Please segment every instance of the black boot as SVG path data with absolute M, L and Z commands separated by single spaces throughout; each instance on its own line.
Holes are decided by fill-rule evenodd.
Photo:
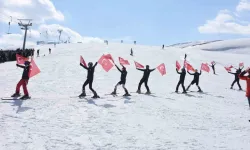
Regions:
M 114 91 L 110 94 L 112 95 L 116 95 L 117 93 L 116 94 L 116 89 L 114 89 Z
M 16 93 L 11 96 L 12 97 L 20 97 L 21 96 L 20 93 Z
M 198 85 L 198 90 L 199 88 L 198 92 L 203 92 L 199 86 Z
M 122 96 L 131 96 L 128 92 L 126 88 L 125 90 L 125 94 Z
M 94 92 L 94 96 L 91 98 L 101 98 L 96 94 L 98 93 Z
M 28 95 L 25 95 L 23 96 L 19 99 L 24 100 L 32 98 Z
M 86 94 L 84 90 L 83 91 L 79 96 L 81 98 L 86 96 Z
M 136 93 L 141 94 L 141 90 L 138 89 Z
M 152 92 L 148 91 L 144 94 L 146 94 L 150 95 L 151 93 Z

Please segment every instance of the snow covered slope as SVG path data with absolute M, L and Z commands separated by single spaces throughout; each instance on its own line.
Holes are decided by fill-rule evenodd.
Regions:
M 228 89 L 234 77 L 226 72 L 222 65 L 216 65 L 218 75 L 203 73 L 200 80 L 200 86 L 205 93 L 190 92 L 186 95 L 173 93 L 179 78 L 175 70 L 175 60 L 182 61 L 183 56 L 187 52 L 189 62 L 199 69 L 202 62 L 211 62 L 212 60 L 226 64 L 230 63 L 237 64 L 242 61 L 250 67 L 249 55 L 218 52 L 202 51 L 195 49 L 187 49 L 169 48 L 161 51 L 161 47 L 119 44 L 112 43 L 108 46 L 100 43 L 57 45 L 57 49 L 52 49 L 52 54 L 48 55 L 48 46 L 40 47 L 41 51 L 45 55 L 35 60 L 41 70 L 40 74 L 29 81 L 28 88 L 32 99 L 25 101 L 0 101 L 0 150 L 52 150 L 56 149 L 63 150 L 92 150 L 96 149 L 105 150 L 141 149 L 146 150 L 164 149 L 193 150 L 212 150 L 216 149 L 231 150 L 248 150 L 250 146 L 250 138 L 249 111 L 246 97 L 244 92 Z M 90 95 L 85 99 L 79 99 L 75 97 L 81 93 L 82 85 L 86 78 L 86 71 L 79 64 L 79 56 L 82 55 L 86 61 L 97 61 L 103 53 L 111 53 L 118 64 L 118 56 L 128 59 L 132 65 L 128 67 L 127 87 L 130 92 L 135 92 L 139 81 L 142 76 L 142 72 L 135 70 L 133 59 L 145 65 L 149 64 L 152 68 L 157 66 L 161 63 L 166 63 L 167 75 L 162 77 L 158 71 L 152 72 L 149 81 L 149 85 L 154 95 L 149 96 L 132 93 L 131 98 L 116 97 L 105 95 L 112 92 L 115 84 L 119 81 L 120 75 L 116 68 L 107 73 L 98 64 L 95 74 L 94 88 L 102 98 L 94 100 L 90 98 L 93 94 L 87 89 L 87 95 Z M 9 96 L 14 93 L 16 84 L 20 78 L 23 71 L 15 66 L 15 61 L 10 63 L 0 64 L 0 93 L 1 97 Z M 189 84 L 194 77 L 187 75 L 185 85 Z M 130 48 L 134 49 L 134 57 L 129 56 Z M 118 90 L 120 95 L 124 94 L 120 86 Z M 191 91 L 197 91 L 196 86 L 190 88 Z M 241 81 L 242 87 L 245 87 L 245 83 Z M 141 91 L 145 91 L 144 85 Z
M 204 45 L 220 41 L 222 40 L 214 40 L 212 41 L 201 41 L 191 42 L 179 43 L 167 46 L 168 47 L 183 48 L 190 48 L 202 45 Z
M 197 45 L 194 47 L 188 47 L 192 49 L 194 48 L 199 50 L 201 49 L 207 51 L 221 51 L 230 53 L 243 54 L 250 54 L 250 39 L 248 38 L 244 38 L 246 39 L 236 39 L 232 40 L 218 41 L 205 44 L 201 45 Z

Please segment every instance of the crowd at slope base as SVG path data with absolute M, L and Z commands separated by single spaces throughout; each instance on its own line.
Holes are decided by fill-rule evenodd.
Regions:
M 32 49 L 28 49 L 22 50 L 23 49 L 9 50 L 2 50 L 1 48 L 0 53 L 0 63 L 3 63 L 9 61 L 16 61 L 16 54 L 18 54 L 24 57 L 34 56 L 32 55 L 34 55 L 34 51 L 36 50 Z

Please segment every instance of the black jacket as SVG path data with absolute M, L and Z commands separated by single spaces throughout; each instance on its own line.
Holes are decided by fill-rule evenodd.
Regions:
M 149 77 L 151 72 L 155 70 L 156 69 L 138 69 L 138 68 L 136 69 L 144 72 L 142 79 L 144 80 L 148 80 Z
M 17 64 L 17 66 L 24 69 L 22 76 L 22 79 L 30 80 L 29 79 L 30 66 L 28 65 L 29 66 L 24 66 Z
M 199 81 L 199 77 L 201 74 L 201 70 L 199 74 L 198 72 L 192 73 L 188 72 L 189 74 L 194 76 L 193 82 L 194 81 Z
M 121 70 L 116 64 L 116 68 L 121 72 L 121 75 L 120 80 L 122 81 L 126 81 L 127 71 L 125 70 Z
M 183 72 L 178 72 L 177 68 L 176 71 L 179 75 L 180 73 L 180 81 L 184 81 L 185 79 L 186 74 L 186 70 Z
M 90 67 L 86 67 L 80 63 L 80 65 L 88 71 L 87 75 L 87 79 L 93 80 L 94 76 L 95 67 L 97 66 L 97 61 L 94 66 Z
M 241 70 L 237 70 L 236 73 L 228 72 L 229 73 L 235 75 L 235 80 L 239 80 L 239 75 L 241 74 Z

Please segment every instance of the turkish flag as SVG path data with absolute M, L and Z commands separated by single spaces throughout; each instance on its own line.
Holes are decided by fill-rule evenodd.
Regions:
M 113 60 L 111 61 L 114 62 L 114 60 L 111 55 L 112 54 L 107 54 L 103 56 L 107 59 Z
M 164 63 L 160 64 L 157 68 L 161 74 L 162 76 L 166 74 L 166 68 Z
M 134 60 L 136 68 L 143 69 L 145 67 L 139 63 L 135 61 Z
M 86 63 L 82 56 L 80 56 L 80 63 L 86 67 L 87 67 Z
M 17 64 L 21 65 L 24 64 L 25 61 L 28 60 L 28 59 L 18 54 L 16 54 L 16 58 Z
M 205 71 L 209 73 L 210 72 L 210 68 L 209 68 L 208 64 L 206 64 L 202 63 L 201 66 L 201 70 Z
M 30 68 L 29 75 L 30 78 L 40 73 L 40 70 L 37 66 L 33 59 L 32 59 L 30 64 Z
M 192 68 L 192 64 L 191 66 L 188 62 L 185 61 L 185 66 L 189 72 L 191 69 L 191 71 L 195 71 L 193 67 Z
M 228 67 L 224 67 L 229 73 L 233 67 L 232 65 Z
M 180 70 L 181 68 L 181 66 L 179 62 L 177 60 L 176 62 L 176 66 L 177 70 Z
M 243 67 L 244 65 L 243 61 L 242 63 L 239 63 L 239 67 Z
M 124 59 L 120 57 L 119 56 L 119 61 L 121 65 L 130 65 L 129 61 Z
M 114 65 L 110 62 L 110 60 L 105 57 L 105 55 L 103 55 L 98 61 L 98 62 L 103 68 L 107 73 Z

